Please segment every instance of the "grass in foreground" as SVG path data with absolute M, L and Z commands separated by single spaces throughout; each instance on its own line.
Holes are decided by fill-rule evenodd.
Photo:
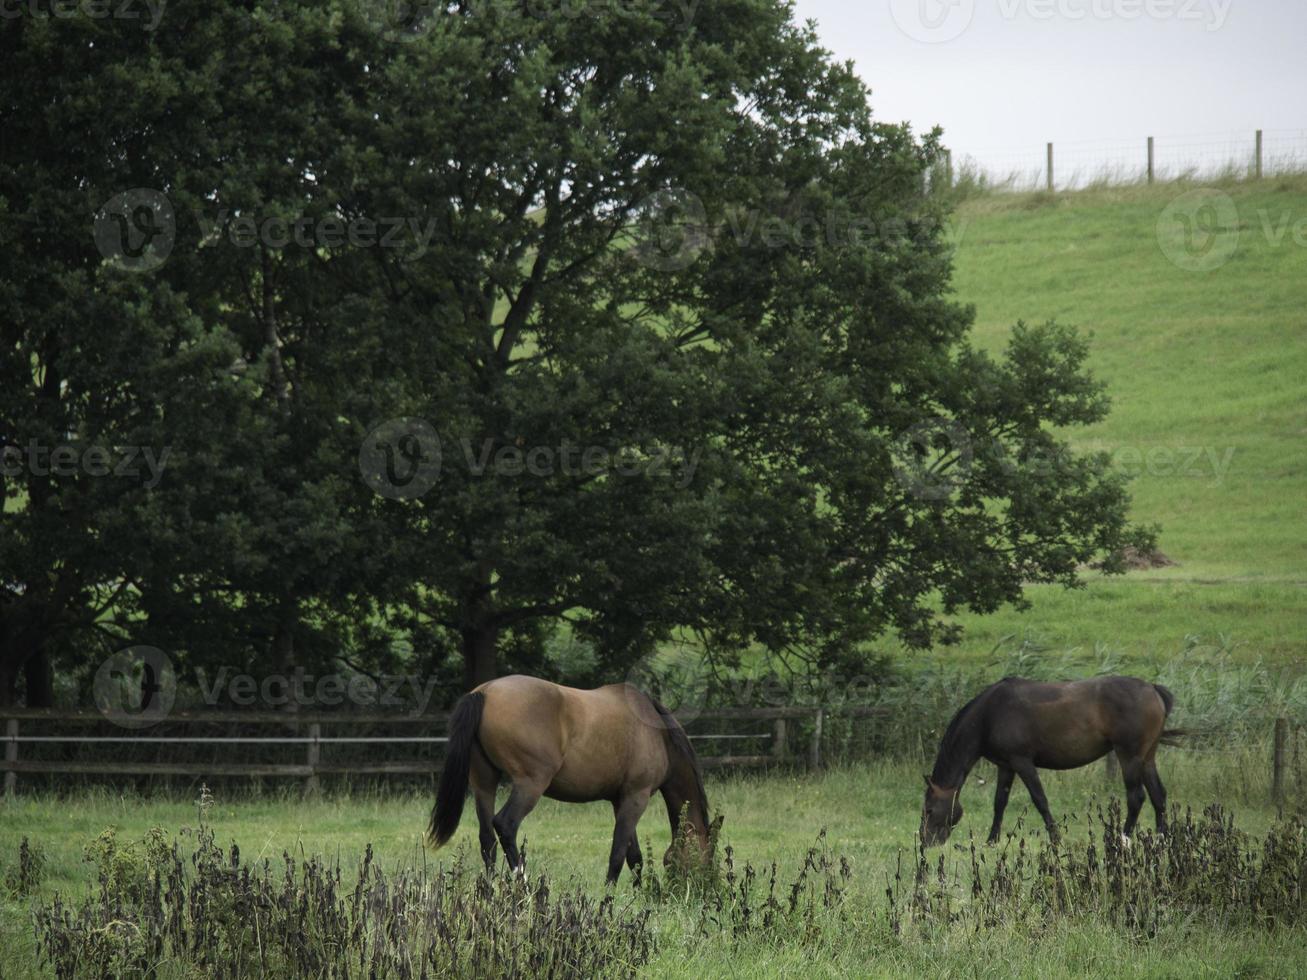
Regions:
M 624 878 L 614 893 L 617 914 L 631 916 L 647 912 L 656 949 L 641 972 L 654 976 L 695 976 L 1082 975 L 1168 976 L 1299 975 L 1307 968 L 1307 935 L 1298 928 L 1274 929 L 1170 917 L 1146 936 L 1097 916 L 1007 918 L 980 929 L 967 917 L 926 920 L 924 928 L 891 928 L 886 891 L 899 868 L 914 869 L 921 764 L 878 763 L 817 774 L 781 774 L 711 778 L 707 787 L 714 806 L 726 814 L 722 844 L 731 846 L 738 880 L 752 864 L 762 896 L 774 860 L 782 891 L 803 872 L 804 859 L 823 827 L 832 860 L 846 859 L 852 872 L 836 909 L 814 913 L 812 928 L 738 932 L 729 911 L 705 917 L 703 901 L 666 896 L 656 902 Z M 275 878 L 285 850 L 296 860 L 315 853 L 340 862 L 347 883 L 371 842 L 377 866 L 389 875 L 403 868 L 449 869 L 459 862 L 475 867 L 475 827 L 464 826 L 450 850 L 428 855 L 418 845 L 430 798 L 338 798 L 304 803 L 290 799 L 230 797 L 219 790 L 206 818 L 220 849 L 236 843 L 244 862 L 271 861 Z M 7 899 L 0 936 L 0 973 L 7 977 L 51 975 L 37 970 L 30 908 L 60 892 L 71 906 L 91 893 L 96 869 L 84 859 L 84 847 L 113 826 L 120 841 L 141 840 L 155 825 L 173 834 L 200 826 L 193 803 L 91 794 L 65 800 L 20 797 L 0 810 L 0 856 L 7 870 L 16 863 L 22 836 L 38 841 L 47 859 L 44 877 L 32 897 Z M 1160 765 L 1174 804 L 1200 809 L 1213 799 L 1225 802 L 1242 830 L 1261 837 L 1273 824 L 1263 746 L 1215 751 L 1166 750 Z M 574 888 L 596 900 L 603 898 L 602 878 L 611 828 L 610 807 L 566 805 L 545 800 L 524 824 L 530 874 L 547 874 L 554 897 Z M 966 908 L 971 836 L 982 839 L 989 821 L 989 774 L 982 765 L 964 796 L 967 814 L 948 847 L 928 854 L 931 869 L 942 856 L 953 901 Z M 1054 812 L 1068 825 L 1068 841 L 1086 838 L 1085 814 L 1096 802 L 1121 793 L 1098 766 L 1045 779 Z M 1040 824 L 1023 791 L 1015 790 L 1005 828 L 1027 835 L 1032 856 L 1044 850 L 1043 837 L 1027 830 Z M 656 866 L 668 842 L 666 818 L 658 802 L 640 825 L 648 862 Z M 1152 825 L 1148 809 L 1140 826 Z

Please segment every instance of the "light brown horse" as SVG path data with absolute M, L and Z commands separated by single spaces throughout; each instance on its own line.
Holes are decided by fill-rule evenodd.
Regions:
M 927 777 L 920 838 L 926 846 L 942 844 L 963 815 L 959 797 L 969 771 L 983 757 L 998 766 L 990 844 L 999 839 L 1003 814 L 1014 777 L 1020 775 L 1053 840 L 1059 835 L 1036 769 L 1063 770 L 1082 767 L 1115 750 L 1127 794 L 1127 817 L 1123 830 L 1127 836 L 1133 832 L 1146 791 L 1154 807 L 1158 832 L 1166 832 L 1166 793 L 1154 763 L 1157 747 L 1185 733 L 1164 728 L 1174 700 L 1167 688 L 1133 677 L 1107 676 L 1078 681 L 1045 683 L 1010 676 L 988 687 L 955 714 L 942 740 L 932 774 Z
M 446 843 L 457 829 L 470 785 L 480 826 L 480 851 L 488 869 L 495 864 L 496 840 L 502 844 L 510 869 L 523 867 L 516 840 L 520 824 L 542 795 L 568 802 L 611 801 L 616 822 L 606 877 L 609 884 L 617 881 L 624 860 L 638 876 L 642 858 L 635 829 L 655 790 L 662 794 L 670 820 L 673 844 L 663 859 L 666 863 L 674 853 L 683 809 L 702 859 L 710 849 L 710 838 L 722 818 L 709 827 L 709 808 L 696 755 L 682 727 L 665 707 L 627 683 L 590 690 L 574 689 L 529 676 L 514 675 L 484 683 L 458 701 L 451 718 L 446 762 L 426 838 L 437 848 Z M 494 813 L 496 789 L 504 777 L 512 787 L 504 807 Z

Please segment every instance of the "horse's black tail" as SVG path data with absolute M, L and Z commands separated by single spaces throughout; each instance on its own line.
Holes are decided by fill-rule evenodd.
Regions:
M 446 759 L 439 783 L 435 802 L 426 836 L 427 843 L 437 848 L 445 844 L 453 835 L 459 824 L 469 783 L 470 757 L 481 721 L 485 699 L 481 691 L 473 691 L 463 696 L 456 704 L 449 723 Z
M 1159 738 L 1159 743 L 1174 746 L 1179 745 L 1179 739 L 1190 734 L 1186 729 L 1165 729 Z M 1169 689 L 1159 684 L 1152 685 L 1162 701 L 1166 715 L 1169 717 L 1174 705 L 1174 696 Z
M 1165 712 L 1168 717 L 1174 707 L 1174 697 L 1172 693 L 1169 689 L 1159 684 L 1152 685 L 1163 702 Z

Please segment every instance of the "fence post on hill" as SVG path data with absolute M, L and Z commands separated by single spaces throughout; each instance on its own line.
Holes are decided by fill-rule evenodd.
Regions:
M 1047 190 L 1052 193 L 1055 187 L 1054 170 L 1054 144 L 1050 141 L 1047 145 Z
M 954 185 L 953 157 L 951 149 L 945 149 L 944 154 L 946 187 L 951 190 Z
M 1277 807 L 1282 807 L 1284 800 L 1284 781 L 1285 753 L 1288 737 L 1288 719 L 1281 717 L 1276 719 L 1274 727 L 1272 769 L 1272 800 Z
M 1263 177 L 1263 164 L 1264 158 L 1263 154 L 1264 142 L 1262 129 L 1256 130 L 1255 163 L 1255 177 L 1260 181 Z
M 1105 774 L 1106 778 L 1109 783 L 1115 783 L 1120 780 L 1119 762 L 1114 749 L 1111 749 L 1105 757 Z
M 1147 140 L 1147 181 L 1151 186 L 1155 181 L 1155 142 L 1154 137 L 1149 136 Z
M 774 759 L 778 762 L 783 761 L 787 754 L 787 723 L 785 717 L 777 717 L 774 722 L 774 727 L 772 753 Z
M 7 763 L 16 763 L 18 756 L 18 744 L 17 739 L 19 732 L 19 723 L 17 718 L 11 718 L 7 720 L 6 729 L 7 739 L 5 749 L 5 758 Z M 12 769 L 8 769 L 5 774 L 4 785 L 4 794 L 6 799 L 13 797 L 16 792 L 16 781 L 17 773 Z
M 309 797 L 319 794 L 320 784 L 317 769 L 320 762 L 320 747 L 321 727 L 320 723 L 310 723 L 308 732 L 310 740 L 307 749 L 307 764 L 310 770 L 310 775 L 305 779 L 304 796 Z

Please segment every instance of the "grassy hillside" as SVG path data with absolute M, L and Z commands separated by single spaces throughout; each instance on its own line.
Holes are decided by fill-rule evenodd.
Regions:
M 1075 437 L 1079 445 L 1110 450 L 1133 475 L 1134 517 L 1162 524 L 1161 548 L 1178 565 L 1105 580 L 1100 577 L 1079 593 L 1036 587 L 1031 612 L 964 618 L 970 634 L 963 652 L 981 657 L 1006 637 L 1028 638 L 1057 647 L 1107 647 L 1125 653 L 1163 654 L 1197 644 L 1222 649 L 1243 660 L 1262 658 L 1297 667 L 1307 658 L 1307 266 L 1307 177 L 1212 186 L 1197 200 L 1188 184 L 1098 189 L 1062 194 L 988 194 L 963 201 L 956 216 L 956 296 L 977 308 L 976 343 L 1001 349 L 1013 322 L 1055 319 L 1093 334 L 1093 369 L 1109 386 L 1115 408 L 1109 420 Z M 1194 215 L 1209 253 L 1181 251 L 1184 214 Z

